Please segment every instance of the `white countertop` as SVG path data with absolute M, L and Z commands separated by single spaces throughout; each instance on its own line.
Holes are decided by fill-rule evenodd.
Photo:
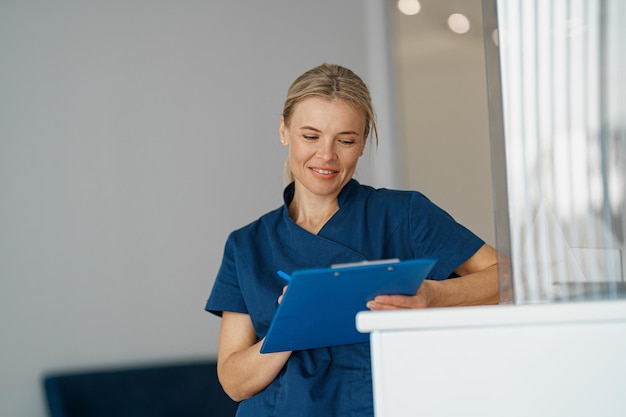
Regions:
M 609 300 L 607 301 L 594 301 L 523 305 L 507 305 L 437 308 L 417 310 L 405 310 L 383 311 L 378 312 L 366 311 L 358 313 L 356 317 L 357 329 L 364 333 L 381 330 L 435 329 L 439 328 L 501 326 L 558 323 L 575 323 L 605 321 L 626 321 L 626 300 Z

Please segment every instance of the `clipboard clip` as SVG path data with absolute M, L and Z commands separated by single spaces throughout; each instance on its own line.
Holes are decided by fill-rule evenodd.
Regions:
M 342 268 L 353 267 L 373 265 L 381 264 L 396 263 L 401 261 L 397 258 L 392 258 L 390 259 L 385 259 L 369 261 L 366 260 L 364 261 L 346 263 L 336 264 L 332 264 L 330 268 Z

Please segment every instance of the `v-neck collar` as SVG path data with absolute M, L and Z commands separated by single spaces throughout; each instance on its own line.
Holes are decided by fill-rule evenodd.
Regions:
M 346 209 L 349 205 L 351 196 L 360 184 L 352 178 L 344 187 L 338 196 L 339 209 L 326 223 L 317 234 L 313 234 L 296 224 L 289 216 L 288 207 L 294 196 L 295 188 L 294 183 L 289 184 L 283 192 L 284 204 L 282 211 L 283 220 L 287 232 L 283 237 L 287 250 L 297 252 L 300 258 L 306 258 L 311 265 L 330 265 L 331 263 L 354 262 L 365 260 L 364 256 L 350 248 L 346 247 L 334 240 L 333 232 L 338 229 L 332 225 L 342 221 L 342 217 L 346 214 Z M 295 248 L 308 248 L 304 251 L 296 251 Z
M 358 181 L 352 178 L 342 189 L 337 197 L 338 209 L 326 222 L 318 232 L 316 235 L 306 230 L 294 222 L 289 215 L 289 205 L 293 200 L 295 193 L 295 182 L 291 182 L 284 190 L 283 195 L 285 213 L 289 221 L 293 223 L 296 227 L 300 228 L 306 232 L 315 235 L 322 236 L 324 230 L 328 225 L 333 223 L 342 216 L 342 210 L 349 202 L 354 190 L 359 186 Z

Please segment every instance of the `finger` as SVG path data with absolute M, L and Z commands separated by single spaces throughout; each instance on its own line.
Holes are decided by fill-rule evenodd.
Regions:
M 288 286 L 284 286 L 282 292 L 282 293 L 283 294 L 279 295 L 278 300 L 278 304 L 281 304 L 283 298 L 285 293 L 286 293 Z
M 385 295 L 381 296 L 377 296 L 374 300 L 376 303 L 388 306 L 392 306 L 398 308 L 423 308 L 427 307 L 425 299 L 420 295 L 409 296 L 401 295 Z
M 406 308 L 390 304 L 379 303 L 373 300 L 370 300 L 366 305 L 366 307 L 373 311 L 392 310 L 404 309 Z
M 415 304 L 414 300 L 414 296 L 394 295 L 385 295 L 381 296 L 378 296 L 373 300 L 380 304 L 394 306 L 404 308 L 411 308 Z

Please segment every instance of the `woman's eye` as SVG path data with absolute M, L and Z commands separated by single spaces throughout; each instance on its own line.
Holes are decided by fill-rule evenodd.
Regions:
M 317 139 L 317 136 L 313 135 L 303 135 L 303 137 L 307 140 L 313 140 Z
M 347 146 L 353 145 L 355 142 L 354 140 L 344 139 L 340 139 L 340 143 Z

